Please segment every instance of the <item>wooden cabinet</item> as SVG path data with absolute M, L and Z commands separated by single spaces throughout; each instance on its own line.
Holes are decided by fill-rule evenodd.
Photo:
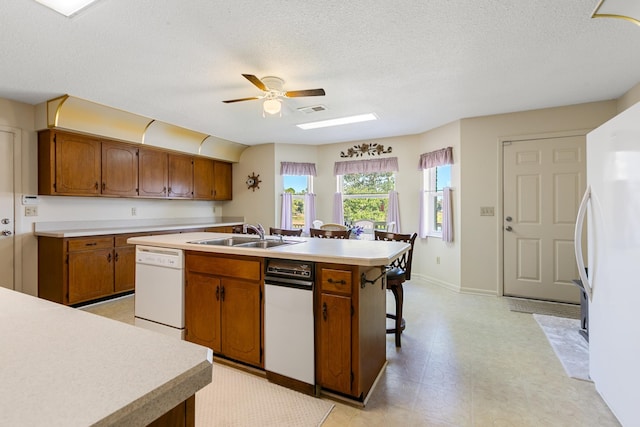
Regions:
M 189 199 L 193 198 L 193 160 L 192 156 L 177 154 L 168 154 L 168 197 L 173 198 L 185 198 Z
M 160 150 L 148 148 L 139 148 L 139 196 L 144 197 L 163 198 L 167 196 L 168 178 L 168 157 L 166 152 Z
M 386 360 L 385 306 L 386 298 L 381 268 L 362 267 L 346 265 L 319 263 L 316 266 L 317 303 L 316 312 L 316 376 L 320 387 L 347 395 L 362 401 L 375 381 Z M 364 273 L 365 278 L 372 280 L 372 283 L 365 282 L 361 287 L 361 277 Z
M 129 197 L 134 197 L 138 195 L 138 148 L 128 144 L 112 142 L 102 142 L 101 156 L 102 174 L 101 172 L 102 181 L 101 194 L 106 195 Z
M 263 345 L 262 323 L 263 309 L 263 258 L 247 257 L 186 251 L 185 324 L 186 328 L 185 339 L 208 347 L 223 356 L 258 367 L 263 367 L 262 349 Z
M 214 160 L 203 158 L 194 158 L 193 169 L 193 198 L 196 199 L 212 200 L 214 196 Z
M 232 167 L 231 163 L 222 162 L 218 161 L 214 161 L 214 200 L 232 200 Z
M 52 129 L 38 132 L 38 193 L 44 195 L 98 196 L 217 200 L 232 200 L 231 163 L 134 144 Z
M 107 235 L 71 238 L 38 237 L 38 296 L 59 303 L 69 305 L 78 304 L 131 291 L 135 289 L 135 246 L 125 243 L 129 237 L 147 235 L 153 233 L 131 233 L 133 234 Z
M 115 235 L 114 254 L 114 292 L 117 293 L 135 290 L 135 265 L 136 261 L 135 252 L 135 245 L 127 244 L 127 239 L 130 237 L 143 235 L 145 234 L 129 234 L 125 235 Z
M 72 304 L 98 298 L 113 293 L 114 264 L 113 259 L 113 237 L 76 238 L 68 242 L 68 280 L 71 285 L 68 289 L 68 303 Z
M 58 131 L 44 131 L 39 133 L 38 138 L 39 169 L 38 186 L 39 194 L 52 195 L 67 195 L 92 196 L 100 194 L 101 169 L 101 143 L 99 139 Z

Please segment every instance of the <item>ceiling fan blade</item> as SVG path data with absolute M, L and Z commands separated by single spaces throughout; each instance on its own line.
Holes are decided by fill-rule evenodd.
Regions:
M 261 80 L 254 75 L 248 74 L 242 74 L 242 75 L 258 88 L 263 91 L 267 91 L 269 90 L 264 84 Z
M 300 90 L 296 91 L 288 91 L 283 94 L 287 97 L 296 97 L 317 96 L 322 96 L 326 95 L 324 89 L 319 88 L 321 89 Z
M 232 103 L 251 100 L 255 100 L 262 99 L 259 97 L 247 97 L 249 98 L 244 98 L 228 100 L 223 101 L 221 102 L 228 103 Z

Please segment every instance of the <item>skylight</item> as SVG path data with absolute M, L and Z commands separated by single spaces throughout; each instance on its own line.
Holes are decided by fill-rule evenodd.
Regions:
M 37 2 L 45 6 L 50 8 L 59 13 L 65 16 L 69 17 L 77 13 L 81 10 L 98 0 L 34 0 Z
M 369 121 L 373 120 L 377 120 L 376 114 L 370 113 L 365 114 L 345 117 L 334 119 L 319 121 L 304 123 L 296 125 L 298 127 L 304 130 L 314 129 L 319 128 L 337 126 L 347 124 Z

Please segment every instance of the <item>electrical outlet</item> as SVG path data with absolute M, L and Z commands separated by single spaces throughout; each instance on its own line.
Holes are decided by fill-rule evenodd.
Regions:
M 29 217 L 38 216 L 38 207 L 36 206 L 25 206 L 25 216 Z
M 136 207 L 132 207 L 131 210 L 131 214 L 132 216 L 136 216 L 137 214 L 137 209 Z
M 481 207 L 480 210 L 480 215 L 483 216 L 494 216 L 494 207 Z
M 440 256 L 436 257 L 436 264 L 440 264 L 440 257 L 438 257 Z

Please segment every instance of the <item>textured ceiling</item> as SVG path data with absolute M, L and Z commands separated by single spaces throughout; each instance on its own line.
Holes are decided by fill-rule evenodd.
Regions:
M 69 20 L 31 0 L 2 0 L 0 19 L 0 97 L 36 104 L 63 94 L 67 94 L 248 145 L 271 142 L 321 144 L 419 133 L 461 118 L 618 98 L 640 80 L 640 27 L 623 20 L 589 18 L 599 0 L 382 0 L 334 0 L 310 2 L 301 0 L 102 0 Z M 325 88 L 327 96 L 286 99 L 282 118 L 262 118 L 261 101 L 224 104 L 221 100 L 261 95 L 260 91 L 243 78 L 240 73 L 279 76 L 285 80 L 285 90 Z M 378 114 L 379 121 L 306 131 L 298 129 L 294 124 L 370 112 Z M 311 114 L 300 113 L 297 108 L 323 104 L 328 110 Z

